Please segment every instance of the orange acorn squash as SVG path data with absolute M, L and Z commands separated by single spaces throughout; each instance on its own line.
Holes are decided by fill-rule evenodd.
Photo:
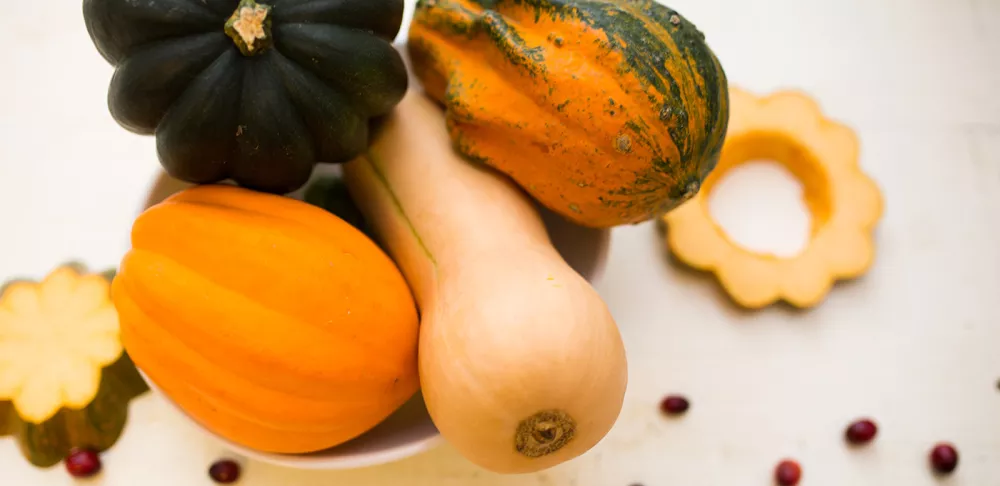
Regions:
M 429 95 L 446 106 L 450 136 L 457 150 L 464 156 L 504 172 L 549 209 L 583 226 L 606 227 L 645 221 L 674 208 L 697 193 L 702 182 L 716 164 L 726 132 L 728 117 L 727 79 L 719 61 L 706 44 L 702 32 L 677 12 L 651 0 L 420 0 L 407 42 L 415 73 Z
M 137 217 L 132 232 L 132 247 L 123 260 L 112 287 L 114 303 L 119 310 L 123 343 L 136 363 L 156 386 L 199 424 L 234 443 L 269 453 L 304 453 L 332 447 L 360 435 L 386 418 L 417 391 L 417 310 L 408 286 L 393 262 L 364 234 L 328 211 L 297 200 L 224 185 L 193 186 L 168 198 Z

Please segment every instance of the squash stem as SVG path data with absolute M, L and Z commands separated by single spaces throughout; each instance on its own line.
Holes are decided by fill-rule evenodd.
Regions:
M 263 53 L 272 44 L 271 25 L 271 5 L 261 4 L 253 0 L 242 0 L 225 24 L 225 32 L 234 42 L 244 56 L 253 56 Z

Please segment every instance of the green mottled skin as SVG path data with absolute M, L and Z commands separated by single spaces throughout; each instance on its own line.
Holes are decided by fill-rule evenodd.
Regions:
M 473 39 L 485 35 L 511 65 L 533 79 L 547 80 L 545 51 L 524 41 L 518 29 L 531 29 L 527 21 L 514 25 L 503 13 L 515 10 L 533 12 L 536 23 L 543 18 L 569 24 L 581 23 L 605 34 L 607 41 L 601 43 L 601 52 L 618 52 L 622 61 L 616 68 L 617 76 L 635 78 L 649 94 L 647 99 L 657 116 L 650 118 L 625 118 L 627 138 L 615 139 L 615 150 L 626 155 L 638 144 L 649 148 L 652 156 L 647 167 L 636 171 L 632 184 L 611 188 L 600 199 L 605 206 L 621 209 L 623 214 L 637 205 L 651 216 L 671 210 L 694 195 L 718 162 L 728 125 L 728 83 L 720 62 L 704 42 L 704 34 L 674 10 L 650 0 L 421 0 L 417 4 L 417 18 L 436 31 Z M 701 78 L 703 86 L 694 85 L 696 99 L 684 98 L 679 82 L 666 67 L 687 69 L 691 79 Z M 449 109 L 463 101 L 462 87 L 448 84 L 445 102 Z M 433 46 L 418 42 L 410 48 L 415 56 L 432 58 L 437 55 Z M 549 96 L 553 110 L 562 114 L 574 104 L 572 99 Z M 610 98 L 603 114 L 611 117 L 628 116 Z M 693 109 L 705 111 L 704 122 L 692 127 L 689 112 Z M 675 52 L 661 36 L 664 32 L 676 46 Z M 663 134 L 669 134 L 670 142 L 663 140 Z M 646 96 L 632 96 L 641 100 Z
M 60 463 L 73 448 L 88 448 L 100 452 L 110 449 L 118 440 L 126 425 L 130 401 L 148 390 L 146 383 L 138 373 L 127 354 L 123 352 L 122 357 L 102 371 L 102 380 L 98 391 L 93 401 L 82 410 L 62 409 L 51 419 L 41 424 L 27 423 L 19 418 L 10 402 L 0 402 L 0 436 L 9 435 L 14 437 L 23 456 L 33 465 L 40 468 L 48 468 Z

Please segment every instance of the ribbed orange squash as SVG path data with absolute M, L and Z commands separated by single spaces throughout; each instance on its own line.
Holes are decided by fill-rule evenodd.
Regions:
M 720 63 L 698 29 L 676 11 L 652 0 L 419 0 L 409 32 L 408 47 L 415 74 L 430 96 L 446 106 L 449 131 L 458 153 L 504 172 L 549 209 L 583 226 L 606 227 L 641 222 L 668 211 L 694 196 L 717 162 L 728 123 L 728 81 Z
M 332 447 L 362 434 L 392 413 L 417 391 L 417 312 L 409 287 L 392 261 L 367 236 L 327 211 L 293 199 L 223 185 L 193 186 L 144 212 L 134 223 L 131 249 L 123 259 L 111 291 L 119 313 L 123 344 L 139 368 L 178 406 L 207 429 L 238 444 L 265 452 L 303 453 Z

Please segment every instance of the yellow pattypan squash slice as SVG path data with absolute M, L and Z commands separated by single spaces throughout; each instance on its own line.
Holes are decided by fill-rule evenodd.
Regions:
M 64 264 L 40 281 L 11 281 L 0 290 L 0 435 L 15 435 L 26 458 L 37 466 L 47 467 L 59 462 L 72 447 L 83 447 L 104 450 L 116 441 L 125 423 L 129 401 L 146 390 L 146 386 L 123 350 L 119 335 L 118 316 L 110 298 L 110 280 L 108 275 L 87 273 L 80 265 Z

